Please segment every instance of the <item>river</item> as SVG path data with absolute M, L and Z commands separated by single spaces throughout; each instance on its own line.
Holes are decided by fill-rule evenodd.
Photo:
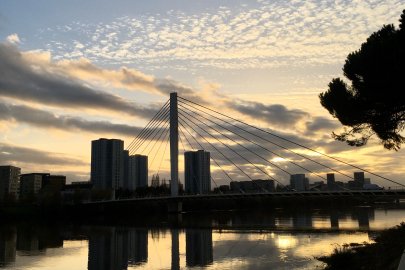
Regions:
M 381 206 L 376 207 L 365 206 L 342 209 L 285 209 L 279 208 L 266 211 L 232 211 L 208 213 L 185 213 L 178 215 L 152 219 L 142 216 L 133 218 L 131 222 L 116 222 L 112 220 L 102 220 L 88 223 L 77 221 L 71 222 L 67 221 L 59 222 L 47 220 L 8 222 L 4 220 L 0 222 L 0 269 L 56 270 L 87 269 L 95 270 L 112 269 L 281 269 L 322 269 L 322 265 L 315 257 L 330 254 L 334 248 L 345 243 L 371 242 L 380 230 L 397 225 L 405 220 L 405 206 Z

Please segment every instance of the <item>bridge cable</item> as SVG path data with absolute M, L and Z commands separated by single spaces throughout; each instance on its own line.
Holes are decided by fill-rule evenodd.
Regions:
M 161 137 L 162 133 L 168 130 L 169 124 L 169 120 L 168 118 L 165 122 L 161 122 L 164 124 L 160 127 L 161 126 L 158 126 L 162 129 L 160 130 L 159 131 L 157 127 L 154 131 L 154 134 L 151 139 L 149 139 L 146 145 L 147 146 L 144 146 L 142 151 L 140 151 L 141 154 L 145 152 L 148 147 L 151 143 L 153 141 L 154 141 L 154 145 L 153 146 L 156 144 L 159 139 L 155 140 L 156 136 L 160 133 L 160 134 L 159 138 Z M 150 149 L 149 154 L 151 151 Z M 141 147 L 143 145 L 142 143 Z
M 235 118 L 231 117 L 202 105 L 179 96 L 177 97 L 181 99 L 191 103 L 218 114 L 231 119 L 235 121 L 245 125 L 263 132 L 275 137 L 283 140 L 306 149 L 314 152 L 323 156 L 352 167 L 368 173 L 370 174 L 399 185 L 405 187 L 405 185 L 370 171 L 349 163 L 316 150 L 311 148 L 295 142 L 273 133 L 246 123 Z M 318 162 L 311 159 L 307 157 L 301 155 L 287 148 L 286 150 L 290 151 L 298 155 L 314 162 L 327 168 L 353 179 L 353 177 L 347 175 Z
M 168 116 L 168 112 L 166 112 L 166 114 L 154 124 L 154 126 L 149 128 L 148 132 L 146 133 L 137 145 L 138 146 L 134 146 L 130 152 L 135 152 L 140 149 L 141 146 L 148 140 L 150 136 L 156 132 L 156 131 L 159 132 L 158 129 L 162 128 L 161 125 L 167 123 Z
M 236 125 L 226 121 L 220 118 L 205 111 L 199 109 L 192 105 L 182 102 L 182 104 L 184 104 L 188 106 L 190 106 L 199 111 L 209 115 L 223 122 L 231 125 L 243 131 L 261 139 L 269 143 L 288 151 L 297 155 L 307 160 L 309 160 L 315 163 L 331 170 L 338 173 L 351 179 L 353 179 L 353 177 L 337 170 L 330 167 L 310 158 L 296 152 L 286 147 L 269 140 L 247 130 Z M 229 117 L 231 119 L 242 123 L 246 125 L 251 126 L 250 125 L 238 120 L 231 117 Z M 203 107 L 205 108 L 221 115 L 223 114 L 210 109 L 204 106 Z M 196 103 L 193 103 L 201 106 L 203 106 Z M 262 129 L 257 128 L 260 130 Z M 226 116 L 227 117 L 229 116 L 223 115 Z
M 148 156 L 149 156 L 152 150 L 156 144 L 157 141 L 160 141 L 159 147 L 158 148 L 149 166 L 150 166 L 151 169 L 152 167 L 152 165 L 156 157 L 159 152 L 159 150 L 162 144 L 166 141 L 167 144 L 166 138 L 167 140 L 168 138 L 169 129 L 168 128 L 165 132 L 163 131 L 157 140 L 154 145 L 151 149 L 147 155 Z M 164 132 L 165 134 L 163 138 L 165 139 L 161 140 L 160 139 L 161 137 Z
M 315 175 L 324 180 L 328 180 L 326 178 L 300 165 L 293 161 L 289 160 L 286 158 L 276 153 L 249 139 L 241 135 L 222 125 L 214 121 L 213 121 L 199 113 L 195 111 L 191 111 L 195 114 L 216 125 L 224 129 L 241 138 L 255 145 L 268 152 L 285 160 L 306 171 Z M 183 106 L 184 105 L 179 104 L 181 107 L 188 110 L 189 109 Z M 267 159 L 266 162 L 270 162 Z M 287 173 L 291 175 L 292 174 L 287 172 Z M 277 164 L 275 166 L 278 168 Z
M 130 152 L 136 152 L 136 151 L 155 130 L 162 122 L 164 120 L 168 118 L 169 110 L 167 106 L 164 111 L 162 111 L 158 118 L 154 120 L 154 122 L 148 129 L 140 138 L 136 144 L 132 145 L 132 147 L 127 150 Z
M 160 132 L 161 124 L 166 122 L 162 121 L 167 118 L 168 111 L 166 114 L 162 119 L 160 119 L 151 126 L 148 131 L 144 134 L 142 139 L 128 151 L 131 153 L 133 153 L 140 149 L 141 146 L 147 141 L 150 136 L 156 132 Z
M 127 148 L 127 150 L 136 142 L 143 133 L 145 131 L 158 115 L 160 115 L 161 111 L 167 108 L 167 107 L 169 100 L 161 107 L 161 108 L 153 117 L 147 124 L 133 140 L 129 145 Z
M 216 140 L 233 152 L 250 164 L 267 176 L 281 185 L 284 186 L 283 184 L 269 174 L 265 171 L 251 162 L 247 159 L 241 155 L 236 151 L 228 146 L 211 134 L 199 126 L 193 121 L 188 118 L 188 117 L 183 115 L 181 110 L 180 109 L 179 114 L 184 117 L 189 121 L 193 123 L 194 125 L 198 127 L 209 135 Z M 262 187 L 258 185 L 258 184 L 254 182 L 252 178 L 249 177 L 251 181 L 255 184 L 256 184 L 262 189 L 265 191 L 267 191 Z M 247 175 L 246 173 L 243 174 Z
M 216 129 L 211 126 L 207 125 L 206 123 L 202 122 L 205 126 L 213 130 L 223 136 L 240 146 L 251 153 L 255 155 L 261 159 L 265 161 L 279 169 L 291 176 L 292 174 L 269 161 L 265 158 L 252 151 L 239 143 L 233 139 L 226 135 L 222 133 Z M 192 116 L 186 112 L 182 110 L 180 110 L 180 111 L 185 113 L 191 117 L 198 121 L 199 119 L 195 118 L 197 117 Z M 216 137 L 216 139 L 222 143 L 223 142 L 218 139 Z M 226 147 L 230 148 L 229 146 Z M 237 152 L 235 151 L 234 151 L 235 153 Z M 252 163 L 251 163 L 252 165 L 254 164 Z M 191 121 L 190 118 L 189 120 Z M 273 180 L 275 180 L 274 178 Z
M 166 142 L 163 154 L 158 168 L 157 175 L 159 174 L 161 166 L 163 162 L 164 158 L 167 148 L 169 141 L 170 141 L 168 137 L 168 140 Z M 170 138 L 170 133 L 169 136 Z
M 186 129 L 182 123 L 182 122 L 179 118 L 180 130 L 182 131 L 183 135 L 186 139 L 190 145 L 191 145 L 186 136 L 184 136 L 182 129 L 184 129 L 194 140 L 202 149 L 205 149 L 188 130 L 189 129 Z M 194 130 L 194 132 L 204 139 L 205 140 L 215 149 L 216 149 L 218 153 L 219 153 L 226 159 L 245 174 L 243 170 L 242 170 L 235 164 L 225 156 L 222 152 L 218 151 L 218 149 L 206 140 L 206 139 L 196 132 L 195 131 L 191 126 L 190 128 Z M 231 181 L 232 182 L 234 181 L 230 176 L 217 162 L 211 155 L 211 157 L 215 163 L 224 173 Z M 246 176 L 251 179 L 248 175 Z
M 245 140 L 261 148 L 266 151 L 271 153 L 305 170 L 308 172 L 313 174 L 319 177 L 324 180 L 328 180 L 326 178 L 300 165 L 292 161 L 290 161 L 272 151 L 241 135 L 236 133 L 229 129 L 205 117 L 197 112 L 193 111 L 191 112 L 193 112 L 197 115 L 214 124 L 230 132 L 235 135 L 236 135 Z M 252 151 L 239 143 L 228 136 L 224 134 L 223 134 L 214 128 L 204 123 L 207 127 L 209 127 L 230 140 L 231 140 L 258 157 L 277 168 L 290 175 L 291 176 L 292 174 L 275 164 L 269 161 L 265 158 Z M 187 111 L 181 110 L 185 113 L 191 116 L 191 115 L 186 112 Z M 180 104 L 182 108 L 186 109 L 185 107 Z M 199 120 L 193 116 L 192 117 L 197 120 Z
M 179 133 L 179 137 L 183 150 L 183 156 L 186 151 L 182 140 L 180 135 Z M 214 183 L 217 188 L 218 186 L 216 182 L 212 176 L 210 171 L 210 177 L 213 182 Z M 189 144 L 191 149 L 194 151 L 194 146 L 193 148 L 191 144 Z M 187 168 L 184 168 L 184 172 L 186 169 Z M 180 128 L 179 129 L 180 131 Z M 184 134 L 183 135 L 184 137 Z

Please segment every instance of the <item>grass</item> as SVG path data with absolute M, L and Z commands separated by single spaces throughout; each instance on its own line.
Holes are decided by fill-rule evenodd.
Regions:
M 375 243 L 366 243 L 356 244 L 358 243 L 345 244 L 334 249 L 333 253 L 329 256 L 325 256 L 316 258 L 326 264 L 325 270 L 335 270 L 339 269 L 352 270 L 357 269 L 377 270 L 381 269 L 386 270 L 397 270 L 400 260 L 405 248 L 405 223 L 401 223 L 401 224 L 393 228 L 382 231 L 380 235 L 375 239 Z

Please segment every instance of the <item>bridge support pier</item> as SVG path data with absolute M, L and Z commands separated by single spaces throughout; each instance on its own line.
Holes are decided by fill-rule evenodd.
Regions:
M 167 205 L 167 207 L 168 213 L 173 214 L 181 213 L 182 211 L 182 202 L 180 201 L 169 201 Z

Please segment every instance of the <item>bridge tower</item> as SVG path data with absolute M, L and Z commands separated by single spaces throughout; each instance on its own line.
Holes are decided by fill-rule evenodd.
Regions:
M 179 154 L 178 149 L 178 111 L 177 94 L 178 93 L 174 92 L 170 94 L 170 155 L 171 177 L 171 196 L 178 196 L 178 156 Z

